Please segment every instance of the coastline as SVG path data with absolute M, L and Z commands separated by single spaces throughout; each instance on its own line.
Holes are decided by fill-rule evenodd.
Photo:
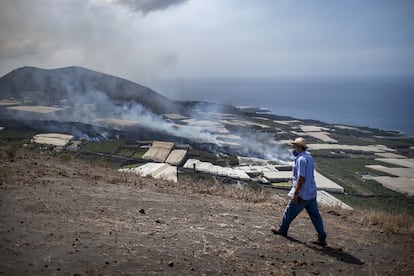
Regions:
M 393 129 L 386 129 L 373 126 L 366 126 L 355 124 L 339 122 L 329 122 L 324 120 L 313 118 L 305 118 L 290 116 L 292 115 L 279 114 L 275 112 L 271 109 L 267 107 L 247 106 L 234 106 L 237 108 L 241 108 L 253 110 L 257 110 L 255 113 L 258 115 L 271 115 L 280 118 L 280 117 L 285 118 L 290 120 L 294 120 L 306 122 L 317 122 L 323 125 L 337 126 L 338 125 L 354 128 L 363 129 L 382 132 L 392 134 L 398 136 L 385 136 L 381 138 L 395 139 L 414 138 L 414 134 L 408 134 L 401 130 Z
M 313 119 L 332 124 L 343 124 L 361 127 L 366 127 L 388 131 L 397 131 L 414 138 L 414 127 L 409 118 L 414 118 L 414 111 L 410 105 L 414 100 L 414 81 L 407 77 L 384 77 L 383 78 L 363 77 L 356 79 L 293 79 L 261 78 L 231 79 L 219 78 L 167 80 L 159 80 L 150 84 L 155 90 L 172 99 L 194 101 L 207 101 L 236 106 L 241 105 L 258 106 L 272 110 L 273 114 L 306 120 Z

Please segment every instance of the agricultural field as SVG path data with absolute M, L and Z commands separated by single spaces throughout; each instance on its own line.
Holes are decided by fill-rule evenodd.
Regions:
M 321 150 L 310 150 L 316 162 L 316 169 L 323 175 L 344 188 L 346 194 L 335 194 L 336 197 L 355 208 L 366 210 L 384 210 L 390 213 L 397 213 L 414 214 L 414 202 L 413 197 L 402 194 L 386 188 L 376 181 L 362 178 L 365 173 L 376 176 L 391 176 L 387 173 L 367 168 L 366 165 L 383 165 L 385 163 L 375 160 L 378 156 L 364 148 L 358 151 L 358 146 L 375 148 L 377 145 L 380 151 L 382 146 L 394 154 L 410 158 L 414 156 L 414 151 L 411 147 L 414 143 L 414 139 L 410 137 L 405 137 L 398 133 L 374 129 L 332 125 L 312 120 L 290 120 L 267 114 L 254 117 L 246 115 L 242 115 L 240 123 L 245 123 L 250 119 L 251 126 L 257 133 L 262 132 L 272 135 L 275 141 L 288 141 L 294 137 L 301 135 L 305 136 L 309 144 L 319 145 L 323 143 L 313 133 L 323 133 L 338 142 L 332 146 L 344 145 L 356 147 L 354 150 L 325 149 Z M 135 166 L 146 162 L 142 158 L 147 150 L 146 146 L 135 142 L 121 136 L 121 138 L 98 141 L 84 141 L 75 153 L 70 153 L 73 157 L 89 159 L 101 164 L 110 165 L 114 168 L 125 166 Z M 217 152 L 217 148 L 213 151 L 196 147 L 191 147 L 187 154 L 187 159 L 196 159 L 219 166 L 232 167 L 239 165 L 236 154 L 224 154 Z M 32 145 L 30 141 L 35 132 L 31 131 L 3 130 L 0 133 L 0 143 L 17 148 L 24 145 L 30 149 L 38 150 L 40 146 Z M 290 186 L 290 182 L 280 182 L 267 185 L 283 192 Z M 180 173 L 204 179 L 215 179 L 210 175 L 193 175 L 187 169 Z M 238 127 L 233 125 L 225 125 L 229 131 L 238 132 Z M 313 136 L 307 137 L 308 133 L 305 131 L 310 131 Z
M 374 160 L 375 156 L 362 154 L 355 154 L 351 156 L 334 155 L 324 152 L 316 151 L 312 153 L 314 157 L 317 169 L 327 177 L 344 187 L 345 191 L 345 195 L 335 194 L 336 197 L 355 208 L 371 210 L 383 210 L 391 213 L 400 214 L 404 213 L 414 215 L 414 198 L 411 196 L 407 196 L 388 189 L 384 187 L 379 183 L 373 180 L 364 180 L 361 175 L 365 173 L 370 173 L 379 176 L 388 176 L 388 174 L 370 169 L 365 167 L 367 165 L 383 164 L 381 162 Z
M 111 154 L 115 154 L 121 146 L 125 144 L 125 140 L 121 139 L 117 139 L 119 140 L 99 141 L 101 142 L 89 141 L 87 142 L 80 147 L 80 151 L 91 152 L 95 152 Z

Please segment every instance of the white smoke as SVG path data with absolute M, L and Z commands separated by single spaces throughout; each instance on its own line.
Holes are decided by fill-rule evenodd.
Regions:
M 198 144 L 205 143 L 217 145 L 216 151 L 223 151 L 236 153 L 243 156 L 258 157 L 270 160 L 282 160 L 286 161 L 291 160 L 291 155 L 285 147 L 277 143 L 274 136 L 271 132 L 264 132 L 248 127 L 241 127 L 236 130 L 229 131 L 228 136 L 236 136 L 241 138 L 234 141 L 240 146 L 228 147 L 222 144 L 222 140 L 218 139 L 219 135 L 202 126 L 181 123 L 176 124 L 163 118 L 163 116 L 155 114 L 140 104 L 133 102 L 129 102 L 118 105 L 109 99 L 106 95 L 101 92 L 94 90 L 81 97 L 77 97 L 76 102 L 84 104 L 93 103 L 89 111 L 84 113 L 74 112 L 66 119 L 87 123 L 98 124 L 95 119 L 104 117 L 105 118 L 109 117 L 136 122 L 138 128 L 153 130 L 155 132 L 162 132 L 174 137 L 184 138 Z M 219 125 L 224 111 L 217 104 L 201 104 L 196 106 L 191 113 L 191 119 L 208 121 Z M 95 139 L 88 136 L 88 140 Z M 123 129 L 128 131 L 128 126 Z M 240 118 L 240 120 L 246 120 L 246 118 Z M 97 138 L 100 140 L 105 137 Z
M 162 131 L 167 133 L 173 136 L 187 138 L 196 142 L 209 143 L 217 144 L 217 139 L 210 133 L 201 127 L 190 127 L 185 125 L 175 126 L 165 120 L 162 116 L 154 114 L 141 105 L 136 103 L 130 103 L 132 102 L 121 105 L 121 107 L 114 107 L 120 118 L 135 121 L 139 124 L 138 125 L 143 127 L 157 131 Z
M 112 129 L 126 131 L 146 131 L 151 130 L 147 136 L 154 135 L 150 139 L 156 140 L 157 136 L 162 137 L 181 138 L 199 145 L 203 143 L 218 153 L 235 153 L 243 156 L 256 157 L 272 160 L 290 160 L 291 156 L 288 149 L 276 142 L 273 129 L 264 129 L 251 117 L 241 115 L 240 111 L 234 107 L 209 103 L 189 104 L 185 112 L 188 119 L 178 120 L 170 120 L 156 114 L 146 107 L 135 101 L 114 100 L 117 95 L 109 97 L 107 93 L 99 90 L 98 80 L 90 79 L 80 82 L 75 81 L 63 73 L 48 83 L 42 78 L 36 80 L 39 90 L 48 90 L 48 93 L 33 93 L 33 102 L 42 103 L 37 97 L 54 97 L 53 100 L 47 99 L 44 104 L 56 103 L 57 99 L 61 99 L 58 107 L 63 108 L 64 111 L 51 116 L 35 115 L 29 112 L 16 113 L 15 117 L 29 121 L 35 119 L 51 122 L 49 128 L 59 132 L 59 124 L 53 125 L 53 121 L 66 122 L 76 122 L 91 125 L 90 134 L 84 129 L 73 129 L 72 133 L 77 137 L 89 140 L 105 140 L 114 136 L 109 132 L 104 129 Z M 149 105 L 164 106 L 171 101 L 163 102 L 163 97 L 151 97 Z M 104 86 L 117 87 L 115 83 L 107 82 Z M 133 91 L 125 91 L 121 93 L 133 93 Z M 62 99 L 60 95 L 65 95 L 66 99 Z
M 78 101 L 85 102 L 93 98 L 96 105 L 104 106 L 106 110 L 111 110 L 111 114 L 104 114 L 130 121 L 136 122 L 138 127 L 168 134 L 168 135 L 187 139 L 199 144 L 204 143 L 217 145 L 216 151 L 224 150 L 242 155 L 242 156 L 257 157 L 269 160 L 280 160 L 287 161 L 291 160 L 291 155 L 287 148 L 277 142 L 272 132 L 264 132 L 248 126 L 231 130 L 226 134 L 230 137 L 238 136 L 241 138 L 233 141 L 240 146 L 230 147 L 226 147 L 218 137 L 220 137 L 215 131 L 209 130 L 209 128 L 198 125 L 186 124 L 182 123 L 176 124 L 170 121 L 166 120 L 163 116 L 155 114 L 140 104 L 133 102 L 129 102 L 118 105 L 110 101 L 106 95 L 95 90 L 91 94 Z M 224 116 L 232 116 L 237 117 L 237 115 L 232 115 L 226 114 L 221 105 L 213 104 L 201 104 L 195 106 L 190 113 L 190 119 L 211 122 L 219 125 Z M 87 115 L 88 120 L 102 116 L 105 112 L 101 110 L 103 108 L 95 108 Z M 240 122 L 249 119 L 239 117 Z

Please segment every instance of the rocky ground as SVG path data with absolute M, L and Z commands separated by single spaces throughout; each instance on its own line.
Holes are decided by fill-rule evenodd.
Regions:
M 11 152 L 0 149 L 0 275 L 122 275 L 153 274 L 184 275 L 246 274 L 261 275 L 307 275 L 385 275 L 414 275 L 414 238 L 412 230 L 388 231 L 379 223 L 370 223 L 366 214 L 359 211 L 348 212 L 330 209 L 321 210 L 327 228 L 329 246 L 324 248 L 311 243 L 316 234 L 306 214 L 302 214 L 293 222 L 289 238 L 272 235 L 270 227 L 276 224 L 283 211 L 286 202 L 273 194 L 263 197 L 253 194 L 250 198 L 243 188 L 232 188 L 231 192 L 219 194 L 227 189 L 217 184 L 220 189 L 213 185 L 206 189 L 193 189 L 199 184 L 187 179 L 175 184 L 118 173 L 114 168 L 99 166 L 63 155 L 56 155 L 26 150 Z M 246 194 L 238 200 L 237 192 Z

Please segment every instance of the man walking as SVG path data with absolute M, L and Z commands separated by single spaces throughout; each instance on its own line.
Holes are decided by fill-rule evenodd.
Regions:
M 316 185 L 314 178 L 314 162 L 312 157 L 306 152 L 307 146 L 304 138 L 298 137 L 292 144 L 293 149 L 292 152 L 295 157 L 293 172 L 293 184 L 292 188 L 288 194 L 291 198 L 285 210 L 278 229 L 272 228 L 271 230 L 274 234 L 281 235 L 286 237 L 291 223 L 300 212 L 305 208 L 318 234 L 318 238 L 314 243 L 322 246 L 326 246 L 326 234 L 321 216 L 318 209 L 316 198 L 317 194 Z

